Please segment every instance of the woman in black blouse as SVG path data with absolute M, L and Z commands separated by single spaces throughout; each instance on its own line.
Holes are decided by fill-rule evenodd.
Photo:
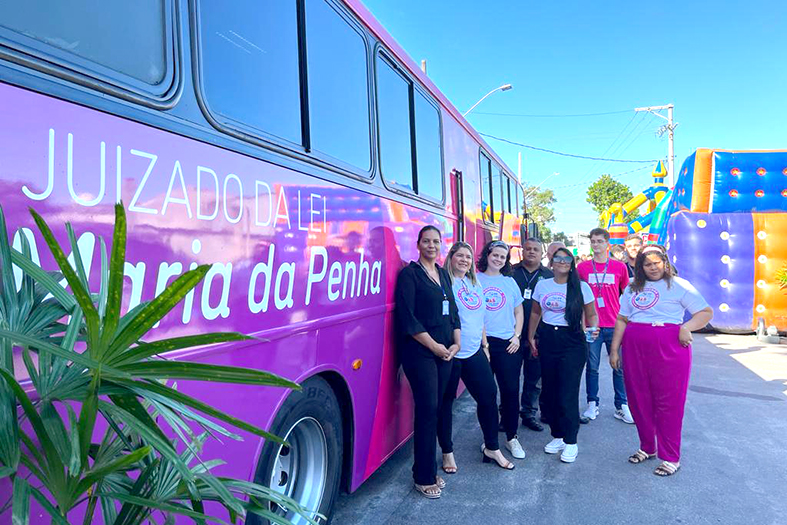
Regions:
M 415 408 L 414 431 L 414 456 L 413 475 L 416 490 L 426 497 L 432 499 L 439 498 L 445 482 L 437 476 L 436 450 L 437 424 L 440 403 L 444 395 L 451 370 L 451 359 L 458 353 L 460 346 L 460 324 L 449 275 L 435 263 L 440 253 L 441 237 L 439 230 L 433 226 L 426 226 L 420 230 L 417 243 L 420 258 L 403 268 L 398 277 L 395 297 L 399 352 L 403 368 L 413 393 Z

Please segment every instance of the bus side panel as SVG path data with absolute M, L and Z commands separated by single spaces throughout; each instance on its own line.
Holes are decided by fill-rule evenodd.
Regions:
M 98 288 L 100 260 L 99 236 L 111 241 L 114 201 L 123 200 L 127 210 L 129 234 L 123 309 L 153 298 L 184 271 L 199 264 L 214 264 L 204 281 L 160 323 L 148 339 L 217 331 L 241 331 L 270 341 L 213 347 L 189 353 L 188 359 L 265 369 L 297 381 L 315 370 L 336 370 L 347 380 L 354 408 L 354 488 L 369 474 L 370 457 L 385 458 L 410 432 L 410 401 L 390 342 L 392 293 L 396 275 L 404 262 L 414 259 L 417 231 L 425 224 L 434 224 L 444 232 L 445 250 L 455 239 L 455 224 L 444 217 L 110 115 L 0 83 L 0 110 L 4 137 L 0 144 L 0 196 L 11 233 L 20 227 L 29 229 L 35 242 L 35 258 L 48 270 L 55 266 L 26 209 L 31 205 L 50 223 L 62 245 L 68 244 L 62 223 L 73 223 L 94 289 Z M 285 395 L 281 389 L 183 383 L 178 387 L 256 425 L 268 428 Z M 252 438 L 240 444 L 230 440 L 207 449 L 206 458 L 218 454 L 228 463 L 217 472 L 242 478 L 252 477 L 260 441 Z M 399 429 L 385 442 L 391 416 Z M 361 358 L 363 367 L 352 371 L 352 360 Z M 394 378 L 394 386 L 381 382 L 380 377 Z M 377 396 L 381 383 L 387 390 L 383 397 Z

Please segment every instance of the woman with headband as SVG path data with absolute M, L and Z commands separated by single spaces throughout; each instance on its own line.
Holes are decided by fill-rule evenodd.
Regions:
M 623 361 L 624 377 L 630 407 L 639 434 L 640 448 L 628 458 L 630 463 L 639 464 L 657 456 L 663 461 L 653 472 L 659 476 L 672 476 L 680 467 L 680 451 L 682 424 L 691 366 L 691 354 L 692 332 L 704 327 L 712 318 L 713 312 L 699 292 L 686 280 L 674 275 L 665 251 L 659 246 L 647 246 L 636 257 L 633 281 L 623 294 L 609 358 L 611 366 L 616 369 L 621 366 L 620 350 L 621 344 L 626 347 L 626 357 Z M 692 315 L 684 324 L 685 311 Z
M 483 248 L 478 261 L 478 279 L 484 289 L 485 309 L 485 329 L 489 347 L 490 363 L 497 380 L 501 399 L 502 425 L 506 435 L 506 447 L 515 459 L 524 459 L 526 455 L 518 439 L 517 432 L 519 417 L 519 381 L 524 356 L 520 350 L 520 338 L 524 322 L 523 305 L 523 296 L 515 280 L 511 276 L 510 251 L 508 245 L 501 241 L 492 241 Z
M 437 265 L 437 259 L 440 253 L 441 237 L 439 230 L 433 226 L 425 226 L 419 231 L 417 242 L 419 258 L 401 270 L 398 277 L 395 295 L 395 311 L 399 341 L 399 351 L 403 369 L 412 390 L 415 405 L 414 424 L 414 458 L 413 473 L 415 489 L 429 500 L 439 498 L 445 485 L 444 480 L 437 475 L 436 454 L 437 423 L 440 404 L 443 398 L 451 370 L 451 360 L 460 351 L 460 322 L 448 273 Z
M 461 348 L 452 361 L 452 370 L 440 411 L 438 422 L 438 440 L 443 453 L 443 470 L 451 475 L 458 471 L 453 453 L 452 430 L 452 409 L 460 377 L 477 404 L 477 416 L 484 438 L 482 449 L 482 460 L 486 463 L 493 461 L 502 468 L 513 470 L 514 466 L 500 451 L 498 433 L 497 389 L 491 368 L 485 353 L 480 348 L 488 348 L 484 326 L 485 311 L 483 289 L 475 275 L 475 267 L 472 246 L 463 242 L 456 242 L 450 250 L 444 264 L 452 281 L 454 294 L 461 323 Z

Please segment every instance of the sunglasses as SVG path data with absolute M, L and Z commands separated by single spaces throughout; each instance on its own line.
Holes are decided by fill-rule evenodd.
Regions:
M 506 248 L 504 249 L 509 250 L 509 247 L 505 242 L 497 240 L 499 241 L 493 241 L 490 245 L 490 250 L 494 248 L 501 247 Z
M 573 257 L 569 256 L 554 256 L 552 260 L 553 260 L 553 263 L 558 263 L 569 264 L 573 261 Z

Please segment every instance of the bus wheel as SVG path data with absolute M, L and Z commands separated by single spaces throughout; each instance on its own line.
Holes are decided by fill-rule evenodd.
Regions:
M 321 523 L 329 523 L 332 509 L 338 493 L 341 475 L 343 450 L 342 420 L 339 404 L 329 384 L 321 377 L 312 377 L 304 383 L 301 391 L 292 392 L 279 411 L 270 431 L 288 442 L 289 447 L 270 441 L 265 444 L 256 470 L 255 481 L 293 499 L 303 507 L 328 517 L 327 522 L 314 513 L 309 516 Z M 298 525 L 308 523 L 304 518 L 285 509 L 274 503 L 269 503 L 268 510 Z M 270 524 L 269 520 L 251 514 L 246 522 L 250 524 Z

